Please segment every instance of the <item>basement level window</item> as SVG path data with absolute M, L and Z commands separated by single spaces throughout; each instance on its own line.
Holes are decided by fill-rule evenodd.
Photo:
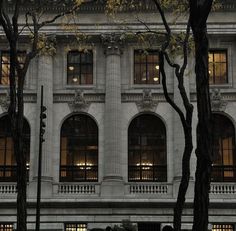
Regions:
M 0 231 L 13 231 L 13 224 L 7 223 L 0 223 Z
M 87 231 L 87 224 L 83 223 L 69 223 L 65 224 L 65 231 Z
M 234 226 L 231 224 L 213 224 L 212 231 L 234 231 Z

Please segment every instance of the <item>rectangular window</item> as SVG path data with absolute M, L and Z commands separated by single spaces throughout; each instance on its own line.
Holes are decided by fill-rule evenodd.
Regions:
M 212 228 L 212 231 L 234 231 L 234 226 L 231 224 L 214 224 Z
M 83 223 L 73 223 L 69 224 L 65 224 L 65 231 L 87 231 L 87 224 Z
M 160 84 L 160 80 L 159 63 L 159 54 L 157 50 L 146 50 L 148 51 L 140 50 L 135 50 L 134 53 L 134 84 Z
M 1 58 L 1 62 L 0 81 L 0 85 L 9 85 L 10 83 L 9 79 L 10 71 L 10 52 L 8 51 L 2 51 L 0 52 Z M 18 54 L 18 60 L 20 65 L 23 65 L 25 60 L 25 52 L 23 51 L 19 51 Z M 17 76 L 16 77 L 17 79 Z
M 227 59 L 227 51 L 225 50 L 212 50 L 208 52 L 210 53 L 209 54 L 208 58 L 209 62 L 209 84 L 213 85 L 216 84 L 226 84 L 228 83 Z
M 67 55 L 67 84 L 74 85 L 84 85 L 93 84 L 93 54 L 91 50 L 87 50 L 85 51 L 69 51 Z
M 0 231 L 13 231 L 13 224 L 5 223 L 0 223 Z

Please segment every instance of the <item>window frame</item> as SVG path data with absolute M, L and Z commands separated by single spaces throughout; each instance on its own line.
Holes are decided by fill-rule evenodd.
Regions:
M 4 149 L 1 149 L 0 151 L 3 150 L 3 164 L 0 164 L 0 182 L 16 182 L 17 174 L 16 172 L 17 168 L 16 160 L 11 158 L 14 158 L 14 153 L 13 148 L 14 148 L 13 144 L 12 139 L 10 128 L 9 129 L 8 131 L 4 130 L 4 132 L 2 134 L 0 129 L 0 140 L 4 139 L 3 140 L 4 144 Z M 29 164 L 30 162 L 30 136 L 31 134 L 30 125 L 26 119 L 24 117 L 24 123 L 25 125 L 23 129 L 25 129 L 25 132 L 28 128 L 29 133 L 25 134 L 27 133 L 22 134 L 24 135 L 23 139 L 25 139 L 24 143 L 26 143 L 26 139 L 29 146 L 27 147 L 28 151 L 28 156 L 26 153 L 27 160 Z M 12 143 L 11 146 L 11 152 L 12 156 L 10 157 L 12 161 L 11 160 L 11 165 L 7 165 L 6 161 L 7 159 L 7 154 L 8 150 L 6 146 L 8 141 L 6 140 L 9 139 L 10 139 Z M 0 118 L 0 122 L 1 124 L 1 120 L 6 120 L 8 123 L 5 124 L 9 124 L 9 121 L 10 122 L 7 114 L 6 114 L 1 117 Z M 27 165 L 27 182 L 29 179 L 29 171 L 30 165 Z M 10 173 L 10 177 L 6 175 Z
M 12 223 L 5 222 L 1 222 L 0 225 L 0 231 L 13 231 L 14 229 L 14 224 Z M 6 226 L 10 226 L 11 227 L 6 227 Z
M 215 67 L 216 63 L 223 64 L 225 64 L 226 68 L 226 82 L 222 83 L 215 83 L 215 75 L 214 73 L 212 78 L 213 82 L 214 83 L 210 83 L 210 72 L 209 75 L 209 86 L 217 86 L 228 85 L 229 83 L 229 62 L 228 53 L 228 49 L 220 48 L 210 48 L 208 54 L 209 56 L 211 52 L 213 56 L 213 60 L 214 61 L 210 62 L 208 57 L 209 67 L 210 69 L 210 65 L 212 62 L 213 68 L 213 72 L 215 73 Z M 215 62 L 214 59 L 215 55 L 218 54 L 223 54 L 221 53 L 225 54 L 225 57 L 226 61 L 224 62 Z
M 222 158 L 220 159 L 220 163 L 216 163 L 217 159 L 213 160 L 212 167 L 212 171 L 211 182 L 236 182 L 236 142 L 235 127 L 233 123 L 226 115 L 218 113 L 213 113 L 213 120 L 217 122 L 216 126 L 214 122 L 213 123 L 213 130 L 216 127 L 216 128 L 214 131 L 213 140 L 213 148 L 214 156 L 217 157 L 216 151 L 219 150 L 220 155 L 218 155 Z M 232 133 L 232 148 L 230 149 L 231 148 L 226 149 L 223 144 L 224 140 L 223 139 L 227 132 L 229 132 L 229 128 Z M 224 163 L 224 152 L 225 150 L 228 154 L 231 149 L 231 153 L 230 157 L 232 158 L 232 164 L 228 164 L 228 165 Z M 223 124 L 228 124 L 227 130 L 224 128 L 217 128 L 217 125 L 222 125 Z M 232 174 L 233 176 L 229 177 L 225 176 L 227 172 Z M 220 144 L 215 144 L 215 140 L 220 141 Z M 219 124 L 219 118 L 221 118 L 221 122 Z M 225 133 L 220 132 L 225 130 Z M 222 135 L 217 136 L 218 134 L 219 133 Z M 216 176 L 212 175 L 216 173 Z M 215 120 L 214 116 L 216 116 Z M 231 136 L 227 137 L 228 138 Z
M 132 119 L 132 120 L 129 125 L 128 130 L 128 182 L 167 182 L 167 134 L 166 127 L 162 120 L 158 117 L 152 114 L 141 114 Z M 130 129 L 131 125 L 134 125 L 131 123 L 137 122 L 134 120 L 144 116 L 151 116 L 156 119 L 157 119 L 157 123 L 159 123 L 162 127 L 163 125 L 164 133 L 161 135 L 164 135 L 163 142 L 164 140 L 164 145 L 162 149 L 158 147 L 150 150 L 151 152 L 152 160 L 148 160 L 150 164 L 150 165 L 145 164 L 141 164 L 142 162 L 142 155 L 144 150 L 148 151 L 148 150 L 147 146 L 141 144 L 142 137 L 146 136 L 145 135 L 140 129 L 138 136 L 138 140 L 140 140 L 140 144 L 130 145 L 131 139 L 135 137 L 129 135 L 131 134 Z M 139 165 L 134 165 L 130 164 L 130 156 L 132 151 L 136 151 L 135 156 L 138 152 L 139 158 Z M 155 163 L 155 155 L 156 153 L 161 151 L 163 153 L 165 161 L 164 162 L 166 163 L 156 164 Z M 152 178 L 148 179 L 144 179 L 144 177 L 143 173 L 150 171 L 148 170 L 152 171 Z M 139 172 L 139 179 L 132 179 L 131 177 L 132 173 L 132 169 L 135 172 Z M 162 174 L 161 175 L 160 181 L 158 178 L 158 174 Z M 156 145 L 149 145 L 149 147 L 153 147 Z M 135 146 L 134 149 L 130 147 Z M 155 134 L 155 137 L 157 137 L 157 134 Z
M 147 53 L 150 52 L 150 54 L 155 53 L 157 53 L 158 59 L 158 61 L 157 66 L 159 63 L 159 53 L 158 49 L 147 49 L 133 48 L 132 51 L 132 60 L 133 65 L 132 72 L 132 85 L 135 87 L 160 87 L 161 80 L 160 69 L 158 69 L 158 76 L 159 78 L 156 84 L 154 80 L 153 79 L 153 83 L 147 82 L 148 80 L 147 81 L 148 66 L 152 64 L 153 65 L 156 63 L 154 62 L 148 62 L 148 55 L 149 54 L 145 54 L 145 62 L 142 63 L 141 61 L 137 63 L 135 60 L 135 53 L 139 52 L 141 53 L 145 53 L 145 49 Z M 135 83 L 135 71 L 136 65 L 140 65 L 140 69 L 143 63 L 144 65 L 145 63 L 146 79 L 146 83 Z
M 219 231 L 217 230 L 226 231 L 234 231 L 235 229 L 233 224 L 212 224 L 212 231 L 217 231 L 215 230 Z M 230 227 L 223 227 L 225 226 L 232 226 Z M 214 226 L 218 226 L 219 227 L 214 227 Z
M 9 75 L 8 78 L 8 82 L 7 84 L 3 84 L 1 83 L 2 81 L 2 77 L 3 79 L 2 73 L 3 65 L 6 64 L 4 65 L 9 65 L 9 69 L 10 67 L 10 60 L 7 60 L 9 61 L 5 63 L 5 61 L 3 64 L 3 54 L 7 54 L 9 57 L 10 59 L 10 52 L 9 50 L 1 49 L 0 52 L 0 59 L 1 63 L 0 67 L 0 87 L 9 87 L 10 84 L 9 79 Z M 26 52 L 27 54 L 26 50 L 20 50 L 16 52 L 21 56 L 19 57 L 24 57 L 24 54 L 26 57 Z M 19 62 L 20 65 L 24 63 L 23 62 Z M 17 74 L 16 76 L 16 81 L 17 79 Z
M 95 75 L 96 71 L 95 58 L 96 53 L 94 49 L 87 49 L 85 48 L 81 51 L 77 49 L 71 49 L 70 51 L 66 52 L 65 63 L 65 67 L 66 73 L 65 71 L 66 79 L 65 83 L 67 87 L 68 88 L 90 88 L 90 87 L 95 85 Z M 89 64 L 92 68 L 91 75 L 92 73 L 92 83 L 84 84 L 77 84 L 69 83 L 69 76 L 68 72 L 69 66 L 70 63 L 68 62 L 69 58 L 69 53 L 78 53 L 80 57 L 79 59 L 81 60 L 81 56 L 84 52 L 85 54 L 84 50 L 88 50 L 88 52 L 92 54 L 92 59 L 91 57 L 92 62 L 91 63 L 87 63 L 84 65 L 89 66 Z M 82 65 L 80 61 L 79 66 L 80 64 L 79 68 L 81 74 L 81 66 Z M 71 63 L 74 65 L 78 65 L 78 63 L 74 62 L 76 63 Z M 81 77 L 80 80 L 78 81 L 81 81 Z
M 71 223 L 72 222 L 68 223 L 64 223 L 64 230 L 67 231 L 71 231 L 72 229 L 76 229 L 72 231 L 81 231 L 81 229 L 88 231 L 86 230 L 88 230 L 88 226 L 87 223 L 81 223 L 75 222 Z M 66 227 L 70 225 L 72 226 L 74 225 L 77 227 Z M 83 225 L 86 227 L 79 227 L 80 225 L 83 226 Z
M 62 124 L 60 134 L 60 162 L 59 181 L 62 182 L 98 182 L 99 176 L 98 168 L 99 164 L 98 165 L 99 149 L 99 133 L 98 126 L 96 122 L 92 117 L 88 115 L 83 113 L 78 113 L 80 114 L 74 114 L 66 118 Z M 89 152 L 89 150 L 87 149 L 79 148 L 84 146 L 74 146 L 76 151 L 84 151 L 85 164 L 83 165 L 75 165 L 75 155 L 73 152 L 72 159 L 72 164 L 68 165 L 69 164 L 63 165 L 62 164 L 62 152 L 64 151 L 73 150 L 75 149 L 70 149 L 66 148 L 66 150 L 62 149 L 62 140 L 63 136 L 62 131 L 64 125 L 65 127 L 65 123 L 72 119 L 75 121 L 74 118 L 81 116 L 87 119 L 85 120 L 90 120 L 95 126 L 96 124 L 96 130 L 95 132 L 97 136 L 96 137 L 96 142 L 97 146 L 95 145 L 98 148 L 94 149 L 96 152 L 96 164 L 91 166 L 92 165 L 87 165 L 87 155 L 91 154 L 93 150 Z M 95 172 L 96 178 L 94 179 L 89 179 L 88 181 L 87 174 L 90 171 L 88 170 L 93 170 L 91 171 Z M 75 173 L 79 173 L 77 172 L 84 173 L 84 179 L 76 180 L 75 177 Z M 67 177 L 67 176 L 63 178 L 63 172 L 67 173 L 67 172 L 72 175 Z M 79 136 L 73 135 L 75 136 L 70 136 L 68 137 L 73 139 L 78 138 L 83 136 Z M 66 153 L 66 159 L 68 156 L 67 155 Z M 88 132 L 87 135 L 86 137 L 88 137 Z M 64 136 L 67 137 L 69 136 Z

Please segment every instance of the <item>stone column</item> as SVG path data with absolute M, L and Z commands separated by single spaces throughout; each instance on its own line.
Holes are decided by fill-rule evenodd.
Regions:
M 47 118 L 43 121 L 45 121 L 46 125 L 44 136 L 45 141 L 42 146 L 42 179 L 41 177 L 42 184 L 42 188 L 41 193 L 42 197 L 48 197 L 52 192 L 52 171 L 51 173 L 52 165 L 52 141 L 53 133 L 52 135 L 53 127 L 53 57 L 48 55 L 41 55 L 38 60 L 38 66 L 37 89 L 37 96 L 36 117 L 35 115 L 36 120 L 35 127 L 36 127 L 35 131 L 35 149 L 33 165 L 33 180 L 34 184 L 32 186 L 32 194 L 36 194 L 36 186 L 38 171 L 38 166 L 39 144 L 39 128 L 40 116 L 41 94 L 41 86 L 43 86 L 43 105 L 47 108 L 46 112 Z
M 102 194 L 105 193 L 107 195 L 115 195 L 123 193 L 123 187 L 119 184 L 123 184 L 123 179 L 121 171 L 121 65 L 121 51 L 122 39 L 120 35 L 116 34 L 111 34 L 102 36 L 102 40 L 105 47 L 106 63 L 106 91 L 105 102 L 104 135 L 104 172 L 103 181 Z

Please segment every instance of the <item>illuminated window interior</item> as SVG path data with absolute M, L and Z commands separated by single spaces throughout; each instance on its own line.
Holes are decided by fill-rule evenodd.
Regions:
M 0 84 L 3 85 L 8 85 L 10 84 L 9 80 L 10 70 L 10 55 L 9 51 L 1 51 L 1 69 Z M 22 65 L 24 62 L 25 56 L 25 52 L 18 52 L 18 60 L 20 65 Z M 16 77 L 17 79 L 17 76 Z
M 96 124 L 93 119 L 86 115 L 81 114 L 79 115 L 74 115 L 68 118 L 63 124 L 61 130 L 61 155 L 60 178 L 61 181 L 98 181 L 98 129 Z
M 88 50 L 84 51 L 72 51 L 68 52 L 67 59 L 67 83 L 71 85 L 80 85 L 93 84 L 93 54 L 91 50 Z
M 7 115 L 0 118 L 0 181 L 16 181 L 16 162 L 14 154 L 14 149 L 13 144 L 10 127 L 10 120 L 8 116 Z M 28 123 L 25 119 L 24 121 L 23 130 L 24 152 L 26 153 L 27 163 L 27 169 L 29 172 L 29 167 L 30 145 L 30 128 Z
M 234 231 L 234 229 L 233 225 L 229 224 L 214 224 L 212 228 L 212 231 Z
M 134 53 L 134 84 L 159 84 L 160 82 L 159 63 L 159 56 L 158 51 L 154 50 L 146 50 L 148 51 L 140 50 L 135 50 Z
M 235 146 L 235 135 L 234 126 L 230 120 L 226 117 L 222 115 L 218 114 L 213 114 L 213 135 L 214 143 L 213 147 L 214 155 L 214 159 L 212 169 L 212 181 L 235 181 L 236 179 L 236 169 Z
M 209 52 L 209 83 L 212 84 L 225 84 L 228 82 L 227 71 L 227 51 L 225 50 L 213 50 Z
M 5 223 L 0 223 L 0 231 L 13 231 L 13 224 Z
M 165 126 L 161 120 L 157 117 L 153 115 L 148 114 L 144 115 L 141 115 L 135 118 L 131 123 L 129 127 L 128 134 L 128 175 L 129 181 L 154 181 L 163 182 L 167 180 L 167 171 L 166 148 L 166 133 Z
M 87 224 L 74 223 L 72 224 L 65 224 L 65 231 L 87 231 Z

